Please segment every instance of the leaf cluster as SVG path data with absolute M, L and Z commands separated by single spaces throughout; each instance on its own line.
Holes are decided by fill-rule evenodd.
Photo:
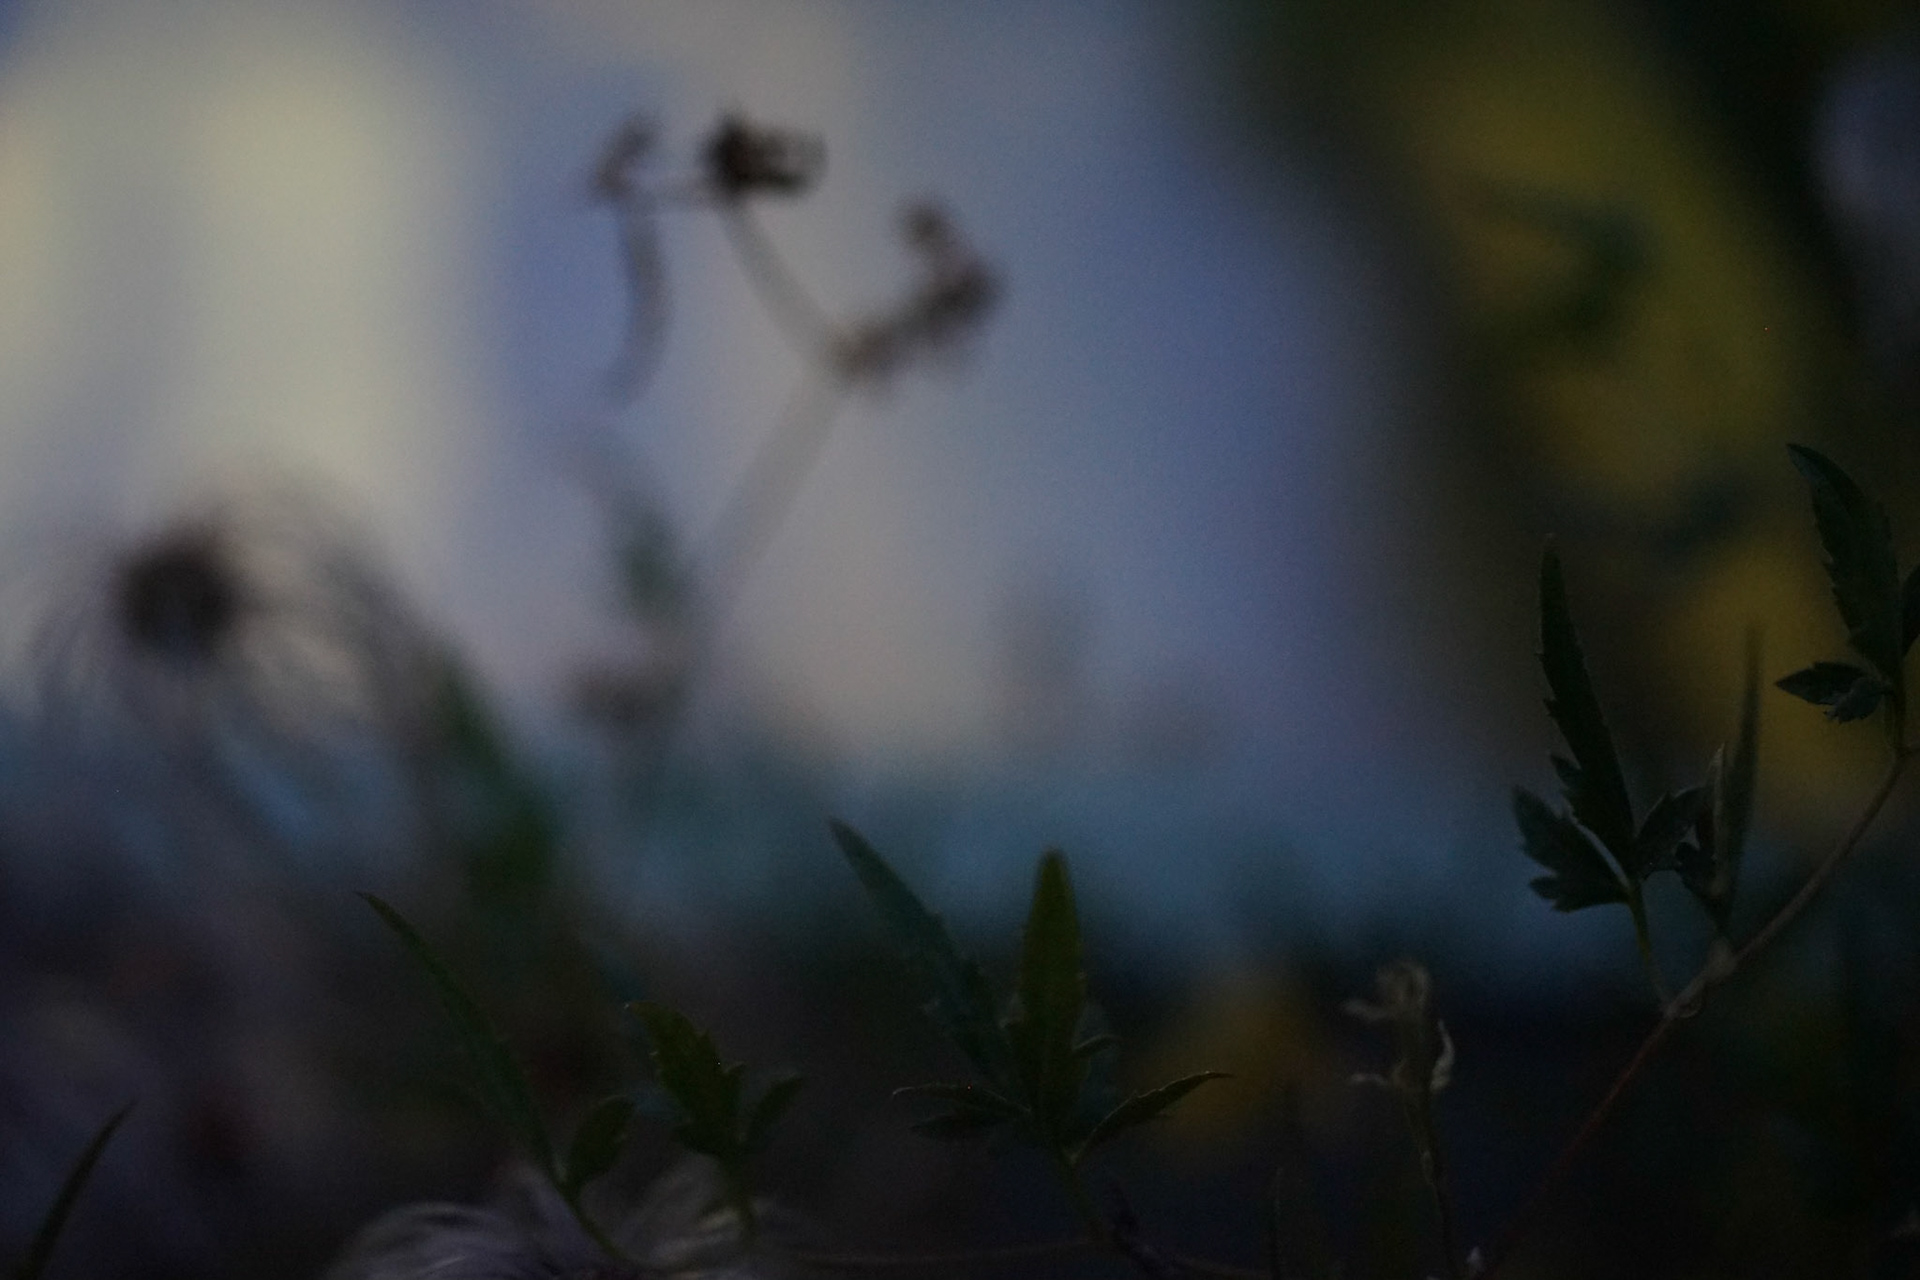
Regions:
M 1099 1032 L 1087 991 L 1081 933 L 1066 858 L 1050 850 L 1040 860 L 1025 929 L 1015 990 L 1002 1007 L 977 963 L 959 952 L 940 917 L 928 909 L 865 838 L 844 823 L 832 822 L 830 830 L 922 989 L 929 993 L 927 1013 L 979 1074 L 981 1081 L 910 1086 L 897 1094 L 937 1103 L 940 1108 L 913 1127 L 937 1138 L 964 1138 L 1005 1130 L 1044 1150 L 1070 1171 L 1092 1150 L 1160 1116 L 1193 1090 L 1223 1073 L 1199 1072 L 1117 1101 L 1101 1098 L 1091 1064 L 1118 1046 L 1114 1037 Z
M 1834 599 L 1857 662 L 1821 661 L 1778 680 L 1777 688 L 1825 709 L 1827 717 L 1841 724 L 1865 718 L 1883 708 L 1888 712 L 1888 727 L 1896 745 L 1903 740 L 1905 709 L 1904 659 L 1920 632 L 1920 567 L 1910 572 L 1902 583 L 1887 514 L 1836 463 L 1809 447 L 1789 444 L 1790 457 L 1807 482 Z
M 658 1082 L 672 1100 L 678 1117 L 671 1136 L 687 1149 L 713 1158 L 720 1166 L 733 1203 L 745 1223 L 752 1223 L 751 1199 L 747 1192 L 746 1161 L 766 1147 L 774 1126 L 789 1107 L 804 1082 L 800 1075 L 781 1075 L 765 1086 L 750 1104 L 745 1102 L 744 1064 L 723 1062 L 711 1036 L 695 1027 L 684 1015 L 657 1003 L 641 1002 L 629 1006 L 644 1025 Z
M 586 1186 L 613 1169 L 628 1141 L 637 1107 L 630 1095 L 610 1096 L 591 1107 L 578 1125 L 562 1162 L 535 1106 L 529 1082 L 499 1032 L 437 952 L 400 912 L 373 894 L 360 894 L 400 939 L 436 991 L 483 1108 L 508 1134 L 522 1153 L 555 1188 L 586 1231 L 614 1257 L 622 1255 L 585 1213 L 580 1198 Z M 776 1122 L 792 1102 L 802 1082 L 798 1076 L 779 1076 L 743 1109 L 743 1066 L 722 1063 L 712 1038 L 674 1010 L 652 1002 L 630 1006 L 646 1030 L 656 1075 L 679 1115 L 671 1135 L 682 1145 L 719 1162 L 730 1200 L 749 1232 L 754 1225 L 745 1162 L 766 1147 Z
M 1629 906 L 1646 952 L 1644 885 L 1655 872 L 1675 871 L 1723 934 L 1730 915 L 1751 812 L 1757 755 L 1758 683 L 1757 645 L 1750 644 L 1739 726 L 1732 748 L 1717 751 L 1701 784 L 1666 792 L 1642 815 L 1637 815 L 1625 782 L 1616 747 L 1592 683 L 1572 619 L 1562 566 L 1555 547 L 1548 545 L 1540 572 L 1540 657 L 1550 693 L 1545 704 L 1567 747 L 1551 757 L 1566 807 L 1559 810 L 1526 788 L 1514 789 L 1513 810 L 1526 855 L 1547 870 L 1530 885 L 1557 910 L 1569 912 L 1614 902 Z

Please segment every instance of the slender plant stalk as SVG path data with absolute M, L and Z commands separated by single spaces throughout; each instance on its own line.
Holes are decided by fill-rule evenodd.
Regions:
M 706 537 L 702 561 L 708 566 L 711 584 L 703 621 L 708 632 L 718 627 L 789 512 L 801 486 L 825 447 L 844 401 L 845 385 L 840 378 L 811 371 L 790 397 L 775 428 L 757 448 Z
M 1057 1150 L 1052 1153 L 1053 1162 L 1063 1187 L 1080 1221 L 1090 1244 L 1099 1249 L 1111 1249 L 1116 1245 L 1113 1229 L 1094 1203 L 1077 1168 L 1064 1153 Z
M 1550 1196 L 1627 1091 L 1680 1022 L 1697 1013 L 1710 993 L 1729 981 L 1807 909 L 1860 844 L 1896 788 L 1915 749 L 1899 741 L 1887 769 L 1856 820 L 1796 892 L 1745 944 L 1730 954 L 1712 958 L 1664 1008 L 1661 1015 L 1607 1091 L 1548 1168 L 1525 1205 L 1489 1251 L 1482 1278 L 1493 1277 L 1531 1227 Z
M 1663 1009 L 1672 1002 L 1672 997 L 1660 968 L 1652 946 L 1651 935 L 1641 886 L 1636 883 L 1631 886 L 1628 904 L 1631 912 L 1637 949 L 1641 963 L 1658 1003 Z
M 1431 1093 L 1423 1089 L 1419 1093 L 1405 1092 L 1403 1098 L 1408 1123 L 1419 1149 L 1422 1173 L 1431 1195 L 1449 1280 L 1466 1280 L 1457 1235 L 1453 1210 L 1437 1128 L 1434 1122 Z
M 828 369 L 839 366 L 842 343 L 839 328 L 799 282 L 767 237 L 750 211 L 736 202 L 720 208 L 720 220 L 746 277 L 777 326 L 805 360 Z

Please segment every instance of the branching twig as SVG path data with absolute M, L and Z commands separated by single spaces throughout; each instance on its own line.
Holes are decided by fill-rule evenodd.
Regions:
M 1627 1091 L 1680 1022 L 1695 1015 L 1711 992 L 1729 981 L 1803 913 L 1853 853 L 1890 798 L 1915 750 L 1900 742 L 1883 777 L 1856 820 L 1796 892 L 1744 945 L 1734 952 L 1713 957 L 1667 1006 L 1608 1090 L 1546 1171 L 1526 1204 L 1489 1251 L 1483 1277 L 1492 1277 L 1527 1233 L 1554 1190 Z

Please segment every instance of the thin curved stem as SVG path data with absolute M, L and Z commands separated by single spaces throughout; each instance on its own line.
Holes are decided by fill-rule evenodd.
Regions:
M 839 367 L 841 341 L 839 328 L 790 271 L 749 210 L 737 202 L 721 205 L 718 216 L 744 273 L 772 319 L 803 358 L 825 369 Z
M 1644 898 L 1640 885 L 1636 883 L 1632 887 L 1628 904 L 1632 915 L 1636 944 L 1641 963 L 1658 1003 L 1663 1009 L 1671 1002 L 1672 998 L 1654 952 Z
M 1888 768 L 1855 821 L 1794 894 L 1746 943 L 1729 955 L 1713 957 L 1664 1008 L 1661 1015 L 1601 1099 L 1547 1169 L 1528 1201 L 1489 1251 L 1482 1278 L 1492 1277 L 1525 1235 L 1566 1173 L 1679 1023 L 1697 1013 L 1709 994 L 1726 983 L 1766 948 L 1808 908 L 1860 844 L 1894 792 L 1915 749 L 1899 741 Z
M 699 563 L 704 566 L 708 589 L 706 630 L 715 629 L 788 514 L 802 483 L 821 455 L 839 416 L 844 389 L 838 380 L 811 375 L 796 388 L 772 432 L 760 443 L 707 535 Z

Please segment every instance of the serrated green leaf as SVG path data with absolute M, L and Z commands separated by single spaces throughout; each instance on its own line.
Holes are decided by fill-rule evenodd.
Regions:
M 1600 904 L 1629 901 L 1625 883 L 1597 846 L 1571 818 L 1553 811 L 1544 801 L 1522 788 L 1514 789 L 1513 811 L 1523 839 L 1523 852 L 1553 874 L 1533 879 L 1531 888 L 1561 911 L 1573 911 Z
M 1801 445 L 1787 446 L 1794 464 L 1809 483 L 1814 513 L 1836 604 L 1847 629 L 1850 646 L 1886 681 L 1897 706 L 1901 699 L 1905 606 L 1886 512 L 1866 495 L 1845 472 L 1823 454 Z
M 1075 1161 L 1094 1148 L 1162 1115 L 1183 1098 L 1210 1080 L 1227 1078 L 1226 1073 L 1209 1071 L 1183 1077 L 1143 1093 L 1131 1096 L 1114 1108 L 1096 1124 L 1080 1145 Z
M 1080 932 L 1066 860 L 1058 850 L 1049 850 L 1041 859 L 1025 931 L 1014 1013 L 1008 1020 L 1007 1032 L 1029 1106 L 1040 1132 L 1057 1141 L 1074 1111 L 1087 1063 L 1074 1053 L 1087 993 Z
M 429 979 L 454 1030 L 484 1106 L 542 1172 L 557 1180 L 554 1155 L 547 1131 L 536 1110 L 526 1078 L 509 1051 L 502 1036 L 424 937 L 394 908 L 373 894 L 360 895 L 395 933 Z
M 108 1118 L 94 1135 L 69 1171 L 34 1235 L 27 1252 L 14 1272 L 14 1280 L 40 1280 L 77 1201 L 114 1134 L 131 1112 L 135 1104 L 129 1103 Z
M 1830 707 L 1843 698 L 1861 681 L 1870 678 L 1867 673 L 1852 664 L 1833 662 L 1818 662 L 1774 682 L 1780 690 L 1815 705 Z
M 896 1098 L 927 1099 L 944 1103 L 945 1108 L 933 1115 L 914 1122 L 910 1126 L 916 1133 L 942 1140 L 954 1140 L 976 1137 L 1005 1124 L 1027 1123 L 1029 1112 L 1020 1105 L 989 1090 L 972 1084 L 957 1083 L 908 1086 L 893 1091 Z
M 805 1083 L 805 1077 L 790 1074 L 779 1077 L 769 1083 L 749 1110 L 743 1131 L 742 1148 L 748 1155 L 763 1151 L 770 1139 L 774 1127 L 790 1106 Z
M 617 1095 L 602 1100 L 590 1109 L 579 1125 L 569 1149 L 561 1191 L 569 1199 L 576 1197 L 587 1184 L 609 1171 L 618 1159 L 636 1109 L 634 1101 L 629 1097 Z
M 928 1011 L 955 1046 L 992 1082 L 1003 1085 L 1009 1081 L 1008 1062 L 1010 1055 L 991 989 L 978 965 L 958 952 L 940 916 L 928 910 L 870 844 L 849 825 L 830 820 L 832 834 L 918 980 L 932 996 Z
M 683 1120 L 674 1132 L 674 1138 L 689 1149 L 714 1157 L 729 1166 L 737 1165 L 742 1154 L 739 1129 L 743 1067 L 723 1063 L 712 1038 L 676 1011 L 657 1003 L 639 1002 L 629 1006 L 646 1029 L 657 1079 L 679 1107 Z
M 1555 759 L 1573 817 L 1623 862 L 1631 857 L 1635 831 L 1632 808 L 1613 742 L 1591 682 L 1572 621 L 1560 562 L 1555 548 L 1550 544 L 1544 553 L 1540 577 L 1541 660 L 1550 691 L 1546 706 L 1572 754 L 1572 760 Z
M 1655 871 L 1672 869 L 1677 866 L 1676 851 L 1683 840 L 1695 830 L 1700 816 L 1712 799 L 1707 787 L 1695 787 L 1662 795 L 1647 815 L 1636 838 L 1633 863 L 1623 868 L 1631 879 L 1644 880 Z

